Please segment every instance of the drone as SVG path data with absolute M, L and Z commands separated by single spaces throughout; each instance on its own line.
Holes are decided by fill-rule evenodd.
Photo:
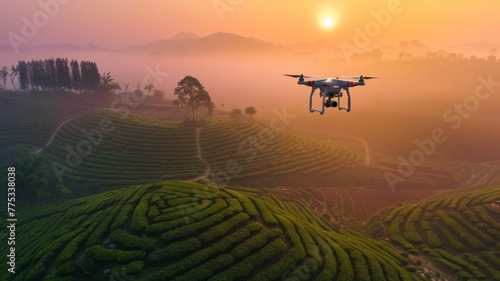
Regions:
M 298 80 L 297 84 L 311 87 L 312 89 L 310 97 L 309 109 L 311 113 L 318 112 L 323 115 L 325 111 L 325 108 L 336 107 L 340 110 L 346 110 L 348 113 L 351 109 L 351 99 L 349 89 L 350 87 L 361 86 L 365 85 L 365 80 L 379 78 L 376 76 L 341 76 L 350 79 L 359 79 L 357 82 L 353 81 L 343 80 L 338 78 L 329 78 L 317 80 L 305 81 L 305 78 L 318 77 L 316 76 L 305 76 L 302 74 L 298 75 L 290 74 L 285 74 L 283 75 L 299 79 Z M 320 89 L 320 97 L 322 97 L 322 106 L 318 109 L 313 109 L 313 96 L 316 89 Z M 343 96 L 342 90 L 346 90 L 347 100 L 347 107 L 341 107 L 340 101 Z

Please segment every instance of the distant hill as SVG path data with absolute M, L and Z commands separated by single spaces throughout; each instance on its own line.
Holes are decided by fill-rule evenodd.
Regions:
M 93 44 L 84 45 L 70 44 L 48 44 L 44 45 L 39 45 L 24 47 L 20 47 L 19 50 L 21 52 L 38 52 L 42 51 L 59 52 L 68 52 L 99 51 L 107 51 L 107 49 L 102 47 L 97 46 Z M 12 47 L 8 47 L 7 51 L 12 51 Z M 0 51 L 4 51 L 1 46 Z
M 177 55 L 203 55 L 255 53 L 264 52 L 270 52 L 279 48 L 272 43 L 260 40 L 250 37 L 244 37 L 236 34 L 220 32 L 203 37 L 199 37 L 192 33 L 186 32 L 182 32 L 168 39 L 156 41 L 156 42 L 121 49 L 121 51 L 130 52 L 144 52 L 159 55 L 166 55 L 170 54 Z
M 13 51 L 13 48 L 11 46 L 5 45 L 0 45 L 0 52 L 4 52 Z
M 176 41 L 192 40 L 200 38 L 195 34 L 191 32 L 181 32 L 169 38 L 168 40 L 172 41 Z

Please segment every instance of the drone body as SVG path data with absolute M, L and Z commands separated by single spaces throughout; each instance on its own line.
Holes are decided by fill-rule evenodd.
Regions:
M 365 79 L 371 79 L 379 77 L 349 76 L 343 76 L 352 79 L 359 79 L 357 82 L 353 81 L 344 80 L 336 78 L 330 78 L 306 81 L 304 78 L 309 78 L 313 76 L 304 76 L 303 74 L 297 75 L 283 74 L 286 76 L 297 78 L 299 78 L 297 83 L 300 85 L 305 85 L 311 87 L 310 102 L 309 108 L 310 112 L 318 112 L 322 115 L 327 107 L 336 107 L 340 110 L 346 110 L 348 113 L 351 109 L 351 100 L 349 88 L 357 86 L 361 86 L 365 85 Z M 322 97 L 322 104 L 320 109 L 314 109 L 312 103 L 314 92 L 318 89 L 320 89 L 320 97 Z M 347 100 L 347 107 L 342 107 L 340 101 L 343 96 L 342 90 L 346 90 Z

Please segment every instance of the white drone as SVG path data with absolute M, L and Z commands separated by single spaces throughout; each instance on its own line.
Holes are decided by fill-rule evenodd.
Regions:
M 352 87 L 365 85 L 364 79 L 380 78 L 373 76 L 341 76 L 352 79 L 359 79 L 357 82 L 344 80 L 336 78 L 329 78 L 317 80 L 305 81 L 304 78 L 310 78 L 316 76 L 305 76 L 302 74 L 298 75 L 284 74 L 286 76 L 297 78 L 299 78 L 297 84 L 313 87 L 310 96 L 310 104 L 309 108 L 310 112 L 318 112 L 322 115 L 327 107 L 336 107 L 340 110 L 347 110 L 348 113 L 351 109 L 351 102 L 349 88 Z M 320 109 L 314 109 L 312 103 L 314 93 L 316 89 L 320 89 L 320 97 L 322 97 L 322 105 Z M 340 104 L 340 99 L 343 95 L 342 90 L 345 90 L 347 95 L 347 107 L 342 107 Z M 332 101 L 332 98 L 336 98 L 337 100 Z

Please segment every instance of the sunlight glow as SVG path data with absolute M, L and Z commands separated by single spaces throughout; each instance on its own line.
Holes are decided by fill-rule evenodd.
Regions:
M 334 23 L 332 18 L 330 17 L 325 17 L 323 20 L 323 27 L 328 29 L 333 27 Z

